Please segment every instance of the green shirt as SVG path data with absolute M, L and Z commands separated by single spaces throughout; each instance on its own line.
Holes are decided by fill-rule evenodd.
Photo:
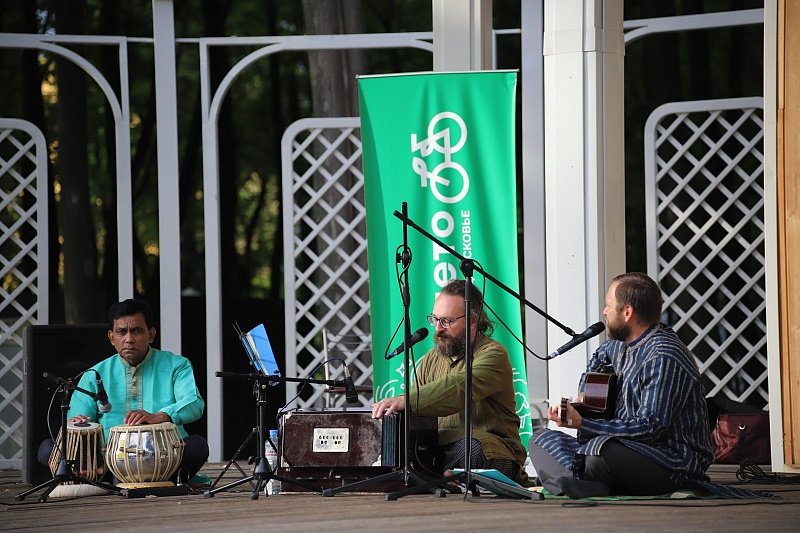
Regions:
M 523 465 L 527 457 L 519 436 L 520 420 L 515 411 L 516 404 L 512 378 L 512 370 L 506 350 L 503 346 L 488 337 L 478 334 L 474 343 L 472 406 L 473 438 L 480 440 L 486 459 L 510 459 L 520 465 L 520 475 L 524 476 Z M 438 355 L 435 350 L 430 350 L 417 365 L 417 388 L 412 389 L 408 401 L 413 412 L 421 416 L 438 416 L 439 445 L 448 445 L 464 438 L 465 362 L 463 358 L 454 363 L 450 358 Z
M 139 409 L 152 413 L 162 412 L 169 416 L 183 439 L 188 435 L 182 424 L 193 422 L 202 416 L 205 404 L 196 385 L 191 364 L 185 357 L 166 351 L 150 348 L 144 360 L 137 367 L 132 366 L 117 353 L 92 367 L 100 374 L 112 408 L 108 413 L 100 413 L 97 402 L 87 395 L 75 390 L 72 396 L 68 416 L 85 415 L 103 426 L 107 443 L 111 427 L 124 424 L 124 416 L 128 411 Z M 81 378 L 78 387 L 97 393 L 96 374 L 88 370 Z

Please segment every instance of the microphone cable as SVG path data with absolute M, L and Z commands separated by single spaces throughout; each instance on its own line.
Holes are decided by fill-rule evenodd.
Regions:
M 543 357 L 539 355 L 529 348 L 498 315 L 486 301 L 484 301 L 484 306 L 491 312 L 494 317 L 503 327 L 517 342 L 523 349 L 534 357 L 540 360 L 544 361 L 548 361 L 551 359 L 548 357 Z
M 753 464 L 741 464 L 736 473 L 736 478 L 742 483 L 785 484 L 796 484 L 800 483 L 800 475 L 790 475 L 774 473 L 766 473 L 760 466 Z
M 486 288 L 486 278 L 483 276 L 482 293 L 484 298 L 483 307 L 489 310 L 496 321 L 503 326 L 503 327 L 524 350 L 539 360 L 546 361 L 550 360 L 550 358 L 540 356 L 527 346 L 513 331 L 508 324 L 501 319 L 497 312 L 487 303 L 485 290 Z M 482 272 L 483 268 L 479 261 L 474 261 L 479 268 L 478 271 Z

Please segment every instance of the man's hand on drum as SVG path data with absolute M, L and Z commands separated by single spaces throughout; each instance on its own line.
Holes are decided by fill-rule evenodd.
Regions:
M 404 410 L 404 396 L 398 396 L 396 397 L 386 398 L 372 405 L 372 417 L 378 419 L 382 418 L 383 416 L 399 412 Z
M 143 410 L 133 410 L 126 413 L 124 420 L 124 425 L 140 425 L 157 424 L 171 421 L 171 418 L 163 412 L 158 412 L 153 414 Z
M 70 418 L 69 418 L 67 422 L 71 424 L 83 424 L 91 421 L 90 417 L 89 417 L 85 415 L 77 415 Z

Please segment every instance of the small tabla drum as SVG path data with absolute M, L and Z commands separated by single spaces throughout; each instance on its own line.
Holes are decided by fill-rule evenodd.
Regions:
M 103 459 L 105 452 L 103 426 L 97 423 L 87 422 L 85 423 L 68 423 L 66 435 L 67 445 L 67 461 L 73 464 L 73 473 L 96 482 L 104 473 Z M 51 471 L 55 477 L 61 458 L 61 450 L 62 432 L 59 432 L 52 452 L 48 462 Z
M 185 444 L 181 439 L 175 425 L 170 422 L 150 425 L 122 425 L 111 428 L 106 456 L 106 465 L 121 483 L 117 486 L 123 487 L 146 486 L 169 486 L 174 484 L 168 481 L 171 475 L 177 470 L 182 459 Z

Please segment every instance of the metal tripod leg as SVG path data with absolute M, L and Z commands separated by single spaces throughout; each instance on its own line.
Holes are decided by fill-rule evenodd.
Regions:
M 529 500 L 541 500 L 545 498 L 541 493 L 524 488 L 511 485 L 496 480 L 478 473 L 473 472 L 469 477 L 470 479 L 467 493 L 477 497 L 480 495 L 477 487 L 483 487 L 492 492 L 504 497 Z M 422 485 L 418 486 L 414 486 L 392 493 L 386 495 L 386 501 L 394 501 L 404 496 L 421 493 L 431 489 L 433 485 Z M 459 472 L 459 473 L 443 477 L 438 482 L 439 484 L 461 482 L 466 484 L 466 472 Z
M 109 484 L 88 479 L 84 477 L 75 475 L 71 473 L 71 469 L 62 458 L 62 463 L 59 467 L 58 472 L 54 478 L 16 495 L 15 500 L 22 501 L 28 496 L 42 489 L 46 489 L 39 497 L 39 502 L 45 502 L 53 490 L 61 484 L 71 482 L 92 485 L 106 490 L 115 494 L 119 494 L 120 490 L 119 488 Z
M 416 484 L 404 490 L 421 488 L 410 493 L 426 492 L 433 493 L 435 489 L 443 489 L 454 493 L 458 492 L 452 487 L 445 486 L 441 481 L 434 480 L 421 475 L 412 470 L 406 471 L 402 469 L 390 472 L 378 476 L 339 487 L 324 489 L 321 495 L 329 497 L 333 496 L 339 492 L 354 491 L 366 486 L 386 481 L 395 480 L 399 480 L 406 481 L 406 473 L 409 480 L 413 480 Z
M 204 492 L 204 497 L 213 497 L 216 493 L 228 490 L 247 482 L 255 482 L 250 498 L 254 500 L 258 499 L 260 490 L 270 479 L 274 479 L 298 485 L 308 489 L 316 491 L 318 487 L 313 487 L 304 483 L 275 475 L 271 469 L 264 455 L 266 439 L 265 435 L 266 411 L 267 401 L 266 397 L 268 384 L 263 383 L 256 383 L 255 388 L 257 399 L 257 425 L 240 448 L 240 450 L 246 445 L 255 433 L 258 439 L 257 446 L 257 454 L 255 458 L 255 466 L 252 475 L 215 489 Z
M 251 482 L 255 481 L 253 490 L 251 493 L 251 499 L 257 500 L 262 487 L 266 486 L 267 482 L 274 479 L 286 483 L 294 484 L 315 492 L 319 490 L 319 488 L 300 481 L 276 475 L 272 472 L 266 459 L 262 457 L 260 457 L 254 469 L 254 473 L 247 477 L 233 482 L 222 487 L 206 491 L 204 497 L 213 497 L 216 493 L 229 490 L 247 482 Z
M 253 486 L 253 490 L 251 493 L 251 499 L 256 500 L 259 496 L 260 489 L 265 482 L 264 477 L 270 475 L 270 471 L 265 459 L 261 456 L 257 461 L 252 475 L 246 477 L 218 488 L 206 491 L 203 495 L 208 498 L 213 497 L 216 493 L 229 490 L 245 483 L 250 482 Z
M 249 435 L 243 441 L 231 459 L 226 465 L 212 484 L 209 490 L 213 490 L 232 465 L 235 466 L 242 476 L 247 477 L 247 475 L 237 462 L 238 458 L 244 449 L 250 442 L 256 434 L 257 436 L 258 428 L 254 427 Z M 252 476 L 249 476 L 249 477 L 252 485 Z
M 436 480 L 431 480 L 397 491 L 391 493 L 387 493 L 385 497 L 386 501 L 395 501 L 400 498 L 408 495 L 419 494 L 425 492 L 438 494 L 440 489 L 444 489 L 454 494 L 460 493 L 460 490 L 455 487 L 448 484 L 458 479 L 461 475 L 445 476 Z
M 29 495 L 45 488 L 44 492 L 40 496 L 39 501 L 44 502 L 55 488 L 62 483 L 75 482 L 92 485 L 119 495 L 120 489 L 112 485 L 92 480 L 81 476 L 75 475 L 67 459 L 67 413 L 73 391 L 77 389 L 86 394 L 90 393 L 75 386 L 72 379 L 66 380 L 56 377 L 54 379 L 59 385 L 59 390 L 63 392 L 61 407 L 60 446 L 60 460 L 54 478 L 15 496 L 16 500 L 21 501 Z

